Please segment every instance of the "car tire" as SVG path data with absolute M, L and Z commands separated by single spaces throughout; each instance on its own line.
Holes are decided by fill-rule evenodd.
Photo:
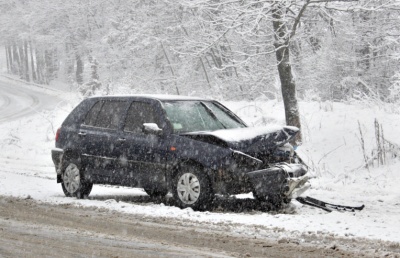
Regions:
M 202 169 L 199 166 L 184 164 L 179 167 L 178 171 L 175 176 L 173 182 L 173 196 L 176 203 L 178 207 L 183 208 L 191 208 L 194 210 L 204 210 L 208 209 L 214 196 L 212 187 L 210 181 L 208 177 Z
M 63 182 L 61 183 L 64 194 L 68 197 L 75 197 L 79 199 L 87 198 L 92 190 L 93 184 L 84 180 L 81 166 L 77 160 L 72 160 L 65 163 L 66 164 L 61 177 Z

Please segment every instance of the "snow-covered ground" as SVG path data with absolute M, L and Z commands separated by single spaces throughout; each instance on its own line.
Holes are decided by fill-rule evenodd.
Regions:
M 400 125 L 400 116 L 392 106 L 369 106 L 358 103 L 349 104 L 328 102 L 300 102 L 303 126 L 302 130 L 305 141 L 297 150 L 312 169 L 311 173 L 314 177 L 311 181 L 312 187 L 306 194 L 329 202 L 352 205 L 367 205 L 362 212 L 327 212 L 292 202 L 293 212 L 272 213 L 254 212 L 235 213 L 231 212 L 196 212 L 189 209 L 184 210 L 162 204 L 116 201 L 116 196 L 135 196 L 146 195 L 142 189 L 121 188 L 95 185 L 89 199 L 81 200 L 64 197 L 60 184 L 56 184 L 56 175 L 49 151 L 54 145 L 54 132 L 69 112 L 80 100 L 76 95 L 64 90 L 49 90 L 0 77 L 0 84 L 13 87 L 17 92 L 5 92 L 2 87 L 0 94 L 0 195 L 32 198 L 39 201 L 57 204 L 70 203 L 79 206 L 94 206 L 121 212 L 168 218 L 191 220 L 211 224 L 227 224 L 233 232 L 255 235 L 258 227 L 270 228 L 277 232 L 278 237 L 303 236 L 310 234 L 318 234 L 322 236 L 359 237 L 378 240 L 393 241 L 397 246 L 400 242 L 400 160 L 387 156 L 387 165 L 364 168 L 364 159 L 359 128 L 360 124 L 365 144 L 365 153 L 369 158 L 376 145 L 374 133 L 374 119 L 376 118 L 382 126 L 385 138 L 395 144 L 400 145 L 400 140 L 397 135 Z M 228 102 L 224 103 L 251 125 L 278 124 L 284 124 L 283 103 L 276 101 L 258 101 L 256 102 Z M 24 114 L 10 114 L 10 101 L 15 98 L 19 101 L 11 107 L 17 111 L 20 106 Z M 9 120 L 2 120 L 4 112 L 8 114 Z M 40 105 L 31 104 L 30 99 L 35 99 Z M 18 98 L 19 93 L 28 97 Z

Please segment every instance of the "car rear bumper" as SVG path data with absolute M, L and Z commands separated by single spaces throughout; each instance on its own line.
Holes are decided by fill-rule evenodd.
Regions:
M 57 175 L 61 175 L 61 170 L 62 160 L 64 152 L 62 149 L 58 148 L 55 148 L 51 150 L 51 154 L 53 162 L 54 163 Z
M 257 195 L 261 197 L 265 197 L 273 195 L 279 195 L 286 199 L 291 199 L 296 197 L 300 195 L 310 187 L 308 182 L 309 178 L 306 174 L 308 169 L 303 165 L 299 164 L 292 164 L 280 163 L 282 164 L 277 164 L 272 167 L 247 173 L 253 189 Z

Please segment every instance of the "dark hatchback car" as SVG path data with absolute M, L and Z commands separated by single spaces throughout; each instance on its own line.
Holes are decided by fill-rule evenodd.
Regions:
M 71 112 L 57 131 L 56 146 L 52 151 L 52 157 L 57 173 L 57 182 L 61 184 L 65 195 L 83 198 L 90 194 L 93 184 L 108 184 L 144 188 L 145 192 L 151 196 L 163 196 L 171 192 L 177 205 L 182 208 L 207 209 L 215 194 L 230 195 L 252 192 L 256 198 L 279 206 L 303 192 L 308 186 L 307 168 L 297 156 L 289 142 L 299 130 L 294 127 L 249 127 L 238 117 L 219 102 L 205 99 L 176 96 L 150 95 L 93 97 L 84 100 Z

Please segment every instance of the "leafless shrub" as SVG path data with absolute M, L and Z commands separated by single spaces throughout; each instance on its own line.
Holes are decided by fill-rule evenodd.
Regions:
M 365 164 L 362 166 L 368 169 L 372 166 L 382 166 L 387 165 L 390 159 L 394 159 L 400 156 L 400 146 L 385 139 L 384 135 L 383 126 L 379 123 L 377 119 L 374 120 L 375 137 L 376 145 L 371 151 L 371 156 L 369 157 L 366 150 L 365 146 L 364 137 L 361 127 L 360 122 L 358 122 L 359 128 L 360 137 L 359 139 L 363 153 L 364 160 Z

